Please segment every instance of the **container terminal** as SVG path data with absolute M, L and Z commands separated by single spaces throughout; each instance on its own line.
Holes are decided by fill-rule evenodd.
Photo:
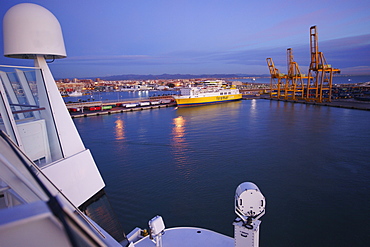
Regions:
M 329 103 L 342 99 L 347 99 L 352 98 L 359 101 L 370 101 L 370 82 L 367 82 L 355 84 L 333 84 L 333 76 L 340 73 L 340 69 L 332 67 L 332 65 L 327 62 L 323 52 L 319 51 L 318 32 L 316 26 L 312 26 L 309 33 L 310 41 L 310 63 L 308 73 L 307 75 L 302 73 L 297 62 L 295 62 L 292 48 L 287 48 L 287 74 L 281 73 L 274 63 L 272 58 L 268 58 L 266 59 L 271 77 L 270 82 L 270 99 L 283 100 L 297 102 Z M 351 104 L 356 108 L 360 103 L 349 101 L 345 105 Z M 334 105 L 338 105 L 337 101 Z

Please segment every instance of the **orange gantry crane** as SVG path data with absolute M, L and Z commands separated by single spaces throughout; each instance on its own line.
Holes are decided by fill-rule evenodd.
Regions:
M 292 49 L 288 47 L 287 51 L 287 55 L 288 73 L 286 74 L 280 73 L 278 69 L 275 66 L 272 58 L 266 58 L 267 62 L 270 72 L 271 78 L 270 87 L 271 89 L 270 98 L 286 99 L 287 100 L 292 99 L 290 100 L 302 99 L 304 94 L 304 83 L 303 79 L 308 79 L 304 74 L 301 74 L 298 64 L 294 61 Z
M 302 99 L 306 101 L 322 102 L 326 101 L 331 102 L 332 84 L 333 74 L 340 73 L 340 69 L 332 68 L 331 64 L 327 64 L 324 54 L 318 50 L 318 35 L 316 26 L 312 26 L 310 29 L 310 48 L 311 60 L 309 68 L 308 77 L 301 73 L 298 65 L 294 60 L 292 48 L 287 48 L 287 54 L 288 74 L 281 74 L 274 64 L 272 58 L 266 58 L 271 76 L 271 89 L 270 98 L 274 98 L 290 100 Z M 305 86 L 304 80 L 308 80 Z
M 339 69 L 332 68 L 330 64 L 327 64 L 326 60 L 323 53 L 318 51 L 318 35 L 316 26 L 312 26 L 310 29 L 310 46 L 311 60 L 309 69 L 305 99 L 306 101 L 325 102 L 331 102 L 332 82 L 333 74 L 340 73 Z
M 304 95 L 304 79 L 308 79 L 306 78 L 308 77 L 301 73 L 300 69 L 297 62 L 294 61 L 294 58 L 292 48 L 288 48 L 287 51 L 287 59 L 288 71 L 286 79 L 285 92 L 285 99 L 290 99 L 294 100 L 299 99 L 303 99 Z
M 272 58 L 267 58 L 266 60 L 268 65 L 271 77 L 270 84 L 270 98 L 278 98 L 284 97 L 284 93 L 282 94 L 286 79 L 286 75 L 282 73 L 281 74 L 277 68 L 276 68 Z

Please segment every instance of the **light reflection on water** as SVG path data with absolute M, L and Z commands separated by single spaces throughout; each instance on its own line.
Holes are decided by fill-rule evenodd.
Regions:
M 120 119 L 118 119 L 114 122 L 116 123 L 115 129 L 116 135 L 116 140 L 124 140 L 125 138 L 124 121 Z
M 262 218 L 261 233 L 261 246 L 364 246 L 368 241 L 369 224 L 367 219 L 369 215 L 370 173 L 368 148 L 370 143 L 369 112 L 355 110 L 263 100 L 254 100 L 188 108 L 166 108 L 78 119 L 74 120 L 86 146 L 90 148 L 107 185 L 106 192 L 126 231 L 132 230 L 135 226 L 146 227 L 149 219 L 158 214 L 163 215 L 166 226 L 197 226 L 212 229 L 231 236 L 233 231 L 231 224 L 234 218 L 233 197 L 238 184 L 245 181 L 254 181 L 266 196 L 267 212 Z M 348 224 L 352 233 L 348 235 Z
M 173 119 L 172 138 L 172 142 L 171 147 L 172 145 L 172 150 L 175 162 L 177 166 L 182 166 L 183 163 L 186 163 L 186 157 L 187 157 L 186 153 L 187 143 L 185 137 L 185 126 L 186 122 L 184 118 L 182 116 L 178 116 Z

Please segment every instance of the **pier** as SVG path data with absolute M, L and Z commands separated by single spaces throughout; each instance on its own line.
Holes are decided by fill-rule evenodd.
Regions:
M 72 118 L 86 117 L 93 116 L 106 115 L 125 112 L 146 110 L 167 107 L 176 106 L 176 102 L 174 100 L 171 96 L 159 96 L 155 97 L 152 97 L 148 99 L 140 99 L 119 101 L 115 100 L 111 101 L 101 101 L 87 102 L 69 103 L 65 105 L 69 111 Z

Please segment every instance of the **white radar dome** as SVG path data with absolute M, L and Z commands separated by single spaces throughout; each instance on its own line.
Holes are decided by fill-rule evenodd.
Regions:
M 4 56 L 8 57 L 29 59 L 33 59 L 37 55 L 42 55 L 47 59 L 62 58 L 66 58 L 66 52 L 61 27 L 55 16 L 48 10 L 38 5 L 30 3 L 23 3 L 14 6 L 8 10 L 4 17 L 3 22 L 4 52 Z
M 266 206 L 265 198 L 259 189 L 254 183 L 248 182 L 244 182 L 237 187 L 235 195 L 235 213 L 243 219 L 250 217 L 255 218 L 260 218 L 265 212 L 265 204 Z

